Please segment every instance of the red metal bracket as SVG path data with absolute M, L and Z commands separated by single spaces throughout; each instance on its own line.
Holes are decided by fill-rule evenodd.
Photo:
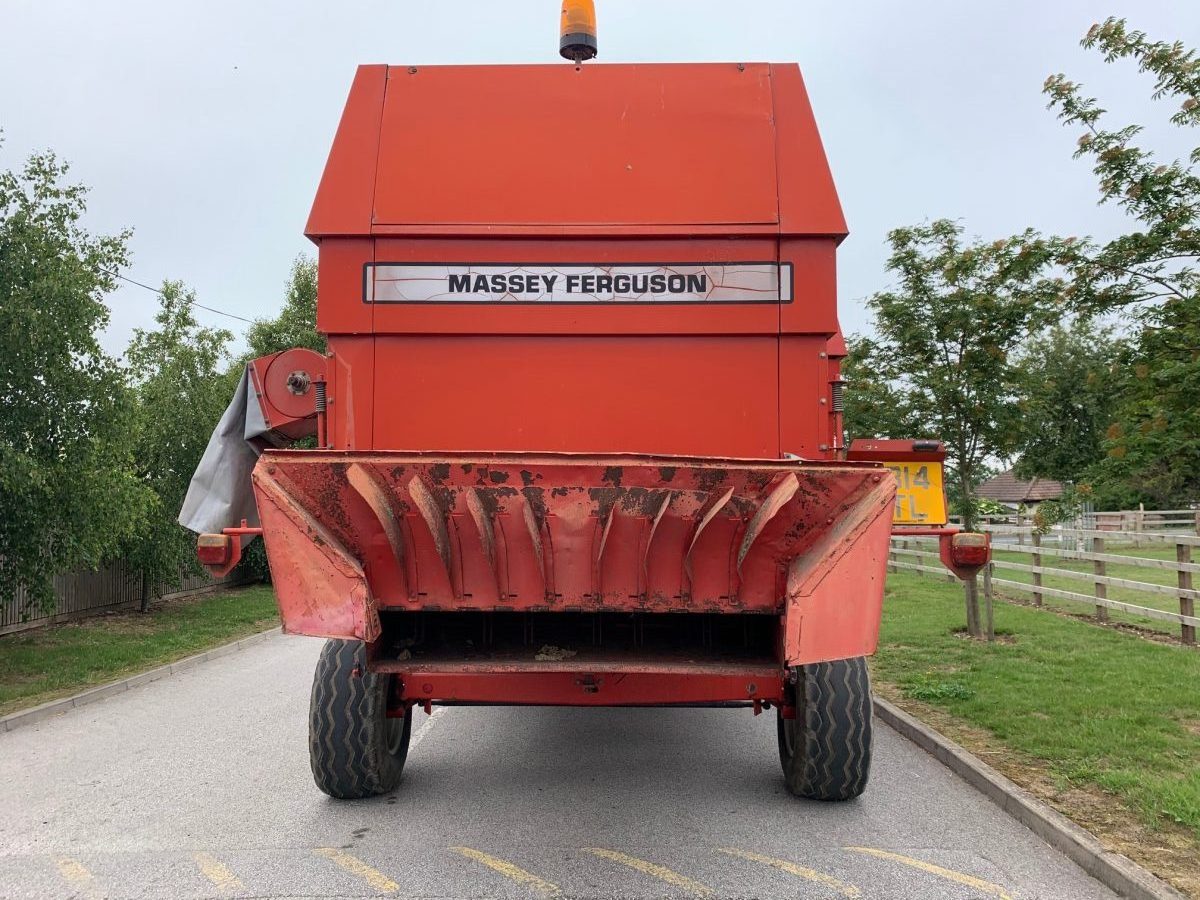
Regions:
M 975 576 L 990 560 L 990 534 L 965 532 L 956 527 L 897 527 L 892 530 L 893 537 L 934 536 L 939 538 L 939 557 L 944 566 L 961 580 L 966 580 Z
M 468 704 L 599 706 L 664 706 L 697 704 L 744 703 L 761 707 L 766 703 L 783 703 L 785 690 L 781 670 L 773 666 L 760 666 L 722 673 L 613 671 L 596 672 L 523 670 L 519 671 L 413 671 L 397 672 L 404 687 L 399 703 L 414 703 L 427 709 L 435 702 Z M 404 663 L 389 662 L 385 665 L 375 664 L 374 671 L 393 671 L 404 667 Z
M 243 519 L 240 526 L 223 529 L 220 534 L 200 534 L 197 540 L 197 559 L 214 578 L 221 578 L 229 574 L 240 562 L 242 555 L 243 538 L 247 537 L 262 536 L 263 528 L 249 526 L 247 520 Z
M 852 461 L 865 461 L 882 463 L 911 461 L 944 462 L 946 456 L 945 445 L 940 441 L 933 439 L 853 439 L 847 451 L 846 459 Z

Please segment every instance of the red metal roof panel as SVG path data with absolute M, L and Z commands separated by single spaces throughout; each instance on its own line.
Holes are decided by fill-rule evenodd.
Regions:
M 306 231 L 312 237 L 372 234 L 373 230 L 427 228 L 445 233 L 461 226 L 503 229 L 572 228 L 627 229 L 731 226 L 730 232 L 767 226 L 790 234 L 845 235 L 845 224 L 798 67 L 761 64 L 598 65 L 362 67 L 356 78 Z

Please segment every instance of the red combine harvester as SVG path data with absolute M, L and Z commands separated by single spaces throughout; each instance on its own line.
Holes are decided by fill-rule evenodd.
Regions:
M 946 562 L 965 575 L 986 561 L 987 545 L 946 530 L 940 443 L 907 441 L 843 442 L 834 253 L 847 231 L 801 75 L 796 65 L 578 65 L 595 52 L 574 24 L 562 50 L 575 66 L 362 67 L 357 72 L 305 233 L 319 246 L 318 328 L 328 336 L 328 355 L 297 349 L 254 361 L 202 464 L 180 521 L 200 532 L 199 557 L 217 575 L 237 565 L 244 541 L 263 535 L 285 632 L 328 638 L 316 670 L 311 709 L 311 764 L 319 788 L 337 798 L 363 797 L 395 788 L 404 763 L 415 709 L 436 705 L 737 706 L 777 710 L 780 754 L 789 790 L 804 797 L 846 800 L 865 789 L 871 752 L 871 701 L 865 657 L 876 649 L 889 538 L 896 524 L 942 535 Z M 310 434 L 316 449 L 273 449 Z

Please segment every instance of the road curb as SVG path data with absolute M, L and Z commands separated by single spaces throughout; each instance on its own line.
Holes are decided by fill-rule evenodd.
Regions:
M 1093 835 L 1033 796 L 960 746 L 886 700 L 874 697 L 874 713 L 890 727 L 941 762 L 1003 810 L 1078 865 L 1094 878 L 1118 894 L 1131 900 L 1186 900 L 1185 896 L 1125 856 L 1106 850 Z
M 84 706 L 117 695 L 140 685 L 159 680 L 192 668 L 202 663 L 228 655 L 258 643 L 281 632 L 280 626 L 211 649 L 189 657 L 113 682 L 98 686 L 74 695 L 0 717 L 0 733 L 8 732 L 24 726 L 31 725 L 74 708 Z

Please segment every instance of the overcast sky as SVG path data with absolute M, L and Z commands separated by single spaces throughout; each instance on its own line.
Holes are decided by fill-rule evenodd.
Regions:
M 198 301 L 251 319 L 274 314 L 292 258 L 313 249 L 301 233 L 356 64 L 372 62 L 399 64 L 557 62 L 558 4 L 552 0 L 377 0 L 373 2 L 290 0 L 0 0 L 0 167 L 13 168 L 32 150 L 51 148 L 72 163 L 74 178 L 91 186 L 89 226 L 103 232 L 133 227 L 131 277 L 150 283 L 179 278 L 197 290 Z M 1077 43 L 1092 22 L 1116 13 L 1154 36 L 1200 44 L 1200 3 L 1060 0 L 1011 0 L 1001 3 L 860 0 L 832 4 L 794 0 L 597 0 L 602 61 L 795 61 L 803 70 L 851 229 L 839 260 L 842 322 L 848 332 L 867 326 L 863 298 L 886 285 L 886 230 L 932 217 L 960 217 L 973 234 L 998 237 L 1029 226 L 1063 234 L 1111 234 L 1121 223 L 1114 211 L 1095 207 L 1095 181 L 1085 162 L 1071 160 L 1078 129 L 1064 129 L 1045 108 L 1040 86 L 1048 73 L 1065 71 L 1129 120 L 1166 119 L 1148 100 L 1152 83 L 1129 66 L 1107 67 Z M 113 314 L 106 346 L 122 351 L 132 328 L 151 322 L 155 295 L 128 285 L 110 297 Z M 200 310 L 200 321 L 241 331 L 244 325 Z

